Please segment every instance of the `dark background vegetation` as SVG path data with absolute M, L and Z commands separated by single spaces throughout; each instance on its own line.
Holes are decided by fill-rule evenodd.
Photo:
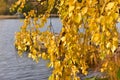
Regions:
M 38 14 L 44 14 L 45 10 L 46 11 L 48 4 L 46 3 L 43 5 L 39 4 L 41 3 L 37 4 L 36 4 L 35 0 L 33 1 L 30 2 L 30 1 L 27 3 L 22 11 L 23 12 L 27 12 L 31 10 L 32 9 L 36 10 Z M 17 8 L 15 11 L 11 13 L 10 10 L 11 5 L 15 3 L 15 1 L 18 1 L 16 0 L 0 0 L 0 15 L 11 15 L 16 14 L 17 10 Z M 54 8 L 51 12 L 52 14 L 56 14 L 57 12 L 57 10 L 54 6 Z
M 0 0 L 0 15 L 6 15 L 11 14 L 9 10 L 10 6 L 17 0 Z

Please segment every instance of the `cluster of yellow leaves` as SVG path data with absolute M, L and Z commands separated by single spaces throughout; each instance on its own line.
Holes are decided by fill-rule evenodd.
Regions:
M 18 9 L 17 8 L 18 12 L 21 12 L 25 5 L 27 0 L 19 0 L 15 2 L 15 5 L 14 3 L 10 9 L 10 11 L 14 11 L 17 7 Z
M 41 56 L 41 51 L 40 53 L 41 48 L 40 41 L 38 41 L 39 36 L 40 32 L 38 29 L 39 28 L 39 24 L 37 23 L 38 19 L 36 16 L 35 12 L 36 11 L 32 10 L 30 12 L 29 11 L 27 16 L 24 12 L 25 17 L 26 15 L 23 26 L 21 27 L 21 31 L 20 32 L 16 32 L 16 38 L 15 36 L 16 41 L 15 39 L 15 45 L 18 51 L 18 53 L 21 57 L 24 51 L 25 53 L 27 51 L 29 53 L 28 56 L 29 57 L 36 61 L 37 63 L 38 61 Z
M 47 20 L 54 5 L 55 1 L 56 0 L 48 0 L 48 9 L 47 9 L 45 14 L 40 17 L 40 24 L 38 18 L 34 10 L 32 10 L 26 14 L 24 15 L 26 16 L 24 24 L 21 28 L 21 31 L 16 33 L 16 38 L 15 45 L 18 50 L 18 52 L 21 56 L 23 52 L 24 52 L 28 50 L 28 57 L 29 57 L 38 62 L 39 58 L 41 57 L 44 59 L 49 59 L 50 63 L 49 61 L 48 67 L 53 67 L 52 75 L 49 78 L 49 80 L 80 80 L 79 76 L 76 74 L 81 73 L 82 73 L 87 76 L 87 70 L 90 66 L 91 65 L 96 64 L 98 60 L 103 60 L 107 57 L 105 56 L 113 55 L 116 48 L 117 48 L 118 42 L 118 35 L 117 31 L 116 26 L 117 21 L 119 21 L 119 10 L 118 6 L 120 2 L 119 0 L 60 0 L 57 5 L 58 9 L 59 17 L 61 20 L 63 26 L 61 31 L 59 35 L 57 36 L 53 33 L 51 31 L 47 30 L 44 32 L 40 32 L 40 28 L 44 26 Z M 113 70 L 114 67 L 115 69 L 114 63 L 112 63 L 108 61 L 106 61 L 103 65 L 101 71 L 105 70 L 103 71 L 109 70 L 109 72 Z M 18 6 L 18 5 L 22 6 L 22 4 L 25 4 L 25 0 L 18 0 L 15 5 Z M 42 52 L 41 51 L 41 47 L 40 43 L 43 42 L 46 49 L 46 51 Z M 21 6 L 20 9 L 22 8 Z

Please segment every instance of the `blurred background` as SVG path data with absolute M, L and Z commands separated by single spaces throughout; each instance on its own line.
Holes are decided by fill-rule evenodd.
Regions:
M 12 14 L 12 12 L 11 14 L 9 10 L 10 6 L 17 0 L 0 0 L 0 15 L 7 15 Z
M 36 10 L 38 14 L 44 14 L 44 13 L 46 10 L 48 5 L 47 2 L 45 2 L 42 4 L 36 3 L 36 0 L 34 1 L 35 0 L 30 0 L 30 2 L 29 0 L 22 11 L 22 13 L 25 12 L 27 12 L 31 10 L 32 9 Z M 12 5 L 13 4 L 18 0 L 0 0 L 0 15 L 12 15 L 17 13 L 17 7 L 16 10 L 14 12 L 10 12 L 10 8 Z M 54 6 L 54 8 L 51 12 L 51 14 L 56 14 L 57 12 L 57 10 Z M 56 0 L 56 1 L 57 1 L 58 0 Z M 19 7 L 19 6 L 18 5 L 18 7 Z

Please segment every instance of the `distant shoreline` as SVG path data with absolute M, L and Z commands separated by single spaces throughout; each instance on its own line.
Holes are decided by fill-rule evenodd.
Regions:
M 0 15 L 0 19 L 19 19 L 24 18 L 19 16 L 19 15 Z M 56 14 L 51 14 L 50 17 L 60 17 Z
M 16 15 L 0 15 L 0 19 L 19 19 L 20 17 Z
M 59 17 L 59 15 L 57 14 L 50 14 L 50 17 Z

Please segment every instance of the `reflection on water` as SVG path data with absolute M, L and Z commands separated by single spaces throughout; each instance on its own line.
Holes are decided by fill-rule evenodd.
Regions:
M 38 64 L 32 61 L 32 60 L 27 58 L 25 54 L 23 57 L 19 57 L 16 52 L 13 44 L 14 42 L 14 33 L 18 31 L 19 31 L 21 24 L 22 26 L 22 21 L 15 19 L 9 20 L 9 19 L 7 20 L 0 20 L 0 80 L 47 80 L 49 75 L 51 74 L 50 69 L 46 67 L 46 65 L 47 61 L 41 60 L 40 61 Z M 53 18 L 52 21 L 53 26 L 55 26 L 54 29 L 55 32 L 59 32 L 61 28 L 60 28 L 61 26 L 60 22 L 57 18 Z M 49 21 L 46 25 L 47 26 L 49 25 Z M 41 29 L 44 30 L 46 29 Z

